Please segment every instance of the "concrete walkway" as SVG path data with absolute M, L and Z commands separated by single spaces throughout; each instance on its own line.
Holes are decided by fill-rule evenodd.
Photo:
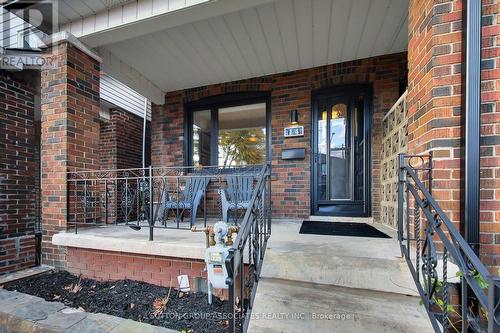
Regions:
M 35 332 L 52 333 L 157 333 L 173 333 L 177 331 L 104 314 L 89 313 L 72 308 L 70 308 L 59 302 L 48 302 L 41 298 L 13 291 L 8 291 L 0 288 L 0 332 L 17 333 Z
M 344 237 L 298 234 L 302 221 L 273 221 L 273 229 L 264 260 L 261 279 L 258 287 L 249 328 L 249 333 L 308 332 L 340 332 L 344 333 L 365 332 L 375 333 L 390 332 L 424 333 L 433 331 L 424 308 L 420 305 L 415 286 L 405 262 L 400 256 L 399 246 L 395 237 L 388 239 L 356 237 Z M 376 227 L 391 236 L 395 236 L 394 231 L 381 226 Z

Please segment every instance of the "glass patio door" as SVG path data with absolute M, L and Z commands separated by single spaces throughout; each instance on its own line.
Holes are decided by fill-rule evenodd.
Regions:
M 338 94 L 330 93 L 317 95 L 314 102 L 313 127 L 313 160 L 312 215 L 352 216 L 370 216 L 369 173 L 367 169 L 369 162 L 369 150 L 367 145 L 370 134 L 368 95 L 364 92 L 344 92 Z

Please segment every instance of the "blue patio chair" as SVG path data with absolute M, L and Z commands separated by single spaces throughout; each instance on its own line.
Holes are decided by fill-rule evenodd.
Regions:
M 223 221 L 228 222 L 229 218 L 229 211 L 237 211 L 241 209 L 245 209 L 246 210 L 249 206 L 253 191 L 254 185 L 253 187 L 254 177 L 252 176 L 227 176 L 227 190 L 219 189 L 219 193 L 221 198 Z
M 187 177 L 184 190 L 179 194 L 179 198 L 174 199 L 169 195 L 168 191 L 164 191 L 163 210 L 162 214 L 166 222 L 170 209 L 181 212 L 175 217 L 183 221 L 184 213 L 187 209 L 191 214 L 191 218 L 190 225 L 192 226 L 195 224 L 196 214 L 202 198 L 208 185 L 209 179 L 210 178 L 198 176 Z

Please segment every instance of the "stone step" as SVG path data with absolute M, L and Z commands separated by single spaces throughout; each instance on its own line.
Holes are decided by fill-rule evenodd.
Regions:
M 298 252 L 293 254 L 270 250 L 266 254 L 262 274 L 265 278 L 285 279 L 295 281 L 339 286 L 360 289 L 364 289 L 402 294 L 406 295 L 419 296 L 406 264 L 403 260 L 391 259 L 380 259 L 356 257 L 349 257 L 333 255 L 327 256 L 309 251 L 305 253 Z
M 299 234 L 300 223 L 280 223 L 273 226 L 273 234 L 268 244 L 263 265 L 261 276 L 265 278 L 270 278 L 330 285 L 360 289 L 364 289 L 417 296 L 418 293 L 406 263 L 400 256 L 398 241 L 394 238 L 388 239 L 375 238 L 310 235 Z M 391 230 L 381 230 L 390 234 Z
M 419 298 L 398 294 L 325 285 L 268 278 L 262 278 L 259 282 L 250 322 L 248 333 L 285 333 L 322 332 L 356 333 L 360 332 L 381 333 L 385 332 L 398 333 L 429 333 L 433 331 L 424 308 L 419 303 Z

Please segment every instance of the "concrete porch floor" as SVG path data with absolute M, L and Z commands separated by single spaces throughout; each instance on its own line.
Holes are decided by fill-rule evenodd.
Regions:
M 134 230 L 124 224 L 79 228 L 77 233 L 71 230 L 54 235 L 52 241 L 54 245 L 79 248 L 128 253 L 194 259 L 204 259 L 206 244 L 206 238 L 204 233 L 200 232 L 193 232 L 189 230 L 189 223 L 181 223 L 180 226 L 184 229 L 172 229 L 176 224 L 170 220 L 169 225 L 172 228 L 154 228 L 154 241 L 149 241 L 149 229 L 146 223 L 141 223 L 141 230 Z M 198 227 L 204 227 L 203 220 L 199 219 L 195 225 Z M 212 225 L 218 221 L 214 220 L 207 220 L 207 225 Z M 130 226 L 136 222 L 129 222 Z
M 405 262 L 401 257 L 395 231 L 382 225 L 371 224 L 392 237 L 391 239 L 310 235 L 298 234 L 302 221 L 290 221 L 274 220 L 271 239 L 268 244 L 249 328 L 249 333 L 308 332 L 411 332 L 420 333 L 433 331 L 424 308 L 420 305 L 414 284 Z
M 382 225 L 370 224 L 392 237 L 391 239 L 356 237 L 327 236 L 299 234 L 302 220 L 273 219 L 272 232 L 265 256 L 260 280 L 250 322 L 249 332 L 261 333 L 266 332 L 354 332 L 401 332 L 416 333 L 433 332 L 424 309 L 419 303 L 415 286 L 405 262 L 401 257 L 395 231 Z M 92 228 L 80 228 L 77 234 L 73 232 L 59 233 L 52 238 L 55 245 L 102 250 L 195 259 L 204 259 L 205 235 L 187 230 L 165 229 L 155 228 L 153 241 L 148 240 L 148 227 L 137 231 L 121 225 Z M 299 318 L 284 320 L 282 316 L 295 316 Z M 210 225 L 216 221 L 207 221 Z

